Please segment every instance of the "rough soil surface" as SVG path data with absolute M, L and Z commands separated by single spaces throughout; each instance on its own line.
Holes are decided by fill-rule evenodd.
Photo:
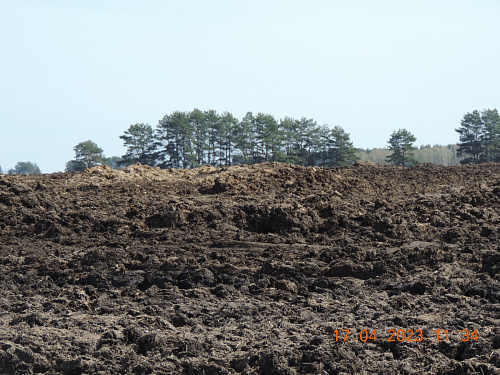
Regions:
M 500 163 L 448 167 L 425 165 L 405 169 L 362 163 L 346 168 L 309 168 L 271 163 L 258 165 L 223 168 L 204 167 L 193 170 L 163 170 L 137 165 L 118 172 L 101 166 L 79 174 L 58 174 L 35 176 L 0 176 L 0 374 L 171 374 L 500 374 Z M 391 328 L 406 334 L 405 341 L 389 341 Z M 421 331 L 422 341 L 406 341 L 409 329 Z M 377 339 L 359 340 L 361 330 L 376 331 Z M 469 341 L 462 341 L 464 328 L 470 333 Z M 342 329 L 351 331 L 345 342 Z

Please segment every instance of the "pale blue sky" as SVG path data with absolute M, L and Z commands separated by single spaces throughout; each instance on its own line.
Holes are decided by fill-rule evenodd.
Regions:
M 384 147 L 392 131 L 403 127 L 415 133 L 417 144 L 447 144 L 459 141 L 455 130 L 465 112 L 500 107 L 500 0 L 301 0 L 209 0 L 160 1 L 156 0 L 0 0 L 0 164 L 4 172 L 18 161 L 34 161 L 45 173 L 63 170 L 66 162 L 74 157 L 73 146 L 90 138 L 104 149 L 106 156 L 123 155 L 125 150 L 119 137 L 131 124 L 142 122 L 155 126 L 163 116 L 177 110 L 188 111 L 193 109 L 227 111 L 240 118 L 248 111 L 270 113 L 279 119 L 285 116 L 314 118 L 319 124 L 340 125 L 348 132 L 356 147 Z

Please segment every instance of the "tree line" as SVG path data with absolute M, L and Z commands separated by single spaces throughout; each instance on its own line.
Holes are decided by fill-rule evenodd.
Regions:
M 500 161 L 500 116 L 497 109 L 487 109 L 464 114 L 460 128 L 454 130 L 459 133 L 460 143 L 456 145 L 415 147 L 416 137 L 405 128 L 391 133 L 386 149 L 361 150 L 354 147 L 348 135 L 340 125 L 330 128 L 326 125 L 319 126 L 315 120 L 306 118 L 296 119 L 289 117 L 278 120 L 270 114 L 248 112 L 240 121 L 227 111 L 220 114 L 213 110 L 203 111 L 195 109 L 190 112 L 176 111 L 163 117 L 155 128 L 143 123 L 131 125 L 120 137 L 128 151 L 120 158 L 105 159 L 97 145 L 90 141 L 83 142 L 75 147 L 76 159 L 67 163 L 67 170 L 82 170 L 96 163 L 106 163 L 111 166 L 122 166 L 139 163 L 168 168 L 194 168 L 202 165 L 225 166 L 236 164 L 252 164 L 268 161 L 275 161 L 307 166 L 340 166 L 352 164 L 356 160 L 370 160 L 380 163 L 407 166 L 423 163 L 443 164 L 496 162 Z M 96 158 L 89 157 L 89 150 Z
M 391 164 L 404 166 L 416 164 L 420 162 L 436 162 L 437 153 L 441 154 L 442 159 L 438 161 L 442 164 L 449 165 L 457 161 L 462 164 L 473 163 L 500 162 L 500 116 L 497 109 L 485 109 L 482 111 L 475 110 L 464 115 L 459 126 L 455 131 L 459 134 L 459 142 L 457 146 L 451 145 L 447 149 L 440 146 L 435 146 L 433 155 L 429 155 L 430 147 L 424 147 L 418 150 L 412 145 L 416 140 L 413 134 L 405 129 L 393 132 L 388 142 L 388 148 L 389 154 L 387 154 L 384 161 Z
M 330 128 L 326 125 L 318 125 L 316 121 L 307 118 L 295 119 L 287 117 L 278 121 L 274 116 L 262 113 L 255 114 L 248 112 L 240 121 L 228 112 L 218 113 L 214 110 L 202 111 L 195 109 L 190 112 L 176 111 L 163 117 L 155 128 L 148 124 L 140 123 L 131 125 L 120 137 L 123 141 L 127 151 L 117 163 L 122 166 L 138 163 L 167 168 L 195 168 L 203 165 L 226 166 L 237 164 L 253 164 L 269 161 L 281 162 L 307 166 L 339 166 L 351 164 L 359 158 L 348 134 L 339 126 Z M 67 163 L 66 170 L 81 170 L 104 162 L 102 151 L 95 143 L 89 140 L 75 146 L 75 159 Z
M 417 147 L 412 151 L 414 159 L 419 163 L 429 163 L 448 166 L 458 164 L 465 158 L 457 156 L 458 144 L 442 145 L 437 144 L 433 145 L 428 144 Z M 388 160 L 389 155 L 393 152 L 387 148 L 374 148 L 370 149 L 366 149 L 358 149 L 357 153 L 361 162 L 370 161 L 379 164 L 387 165 L 391 164 Z
M 447 165 L 471 163 L 500 162 L 500 116 L 497 109 L 475 110 L 464 115 L 456 131 L 459 135 L 459 144 L 414 147 L 415 136 L 405 128 L 391 133 L 387 148 L 381 149 L 355 149 L 348 135 L 340 125 L 331 128 L 326 125 L 318 125 L 316 121 L 303 117 L 299 119 L 288 117 L 278 120 L 270 114 L 248 112 L 240 121 L 228 112 L 218 113 L 214 110 L 202 111 L 195 109 L 190 112 L 176 111 L 163 117 L 155 128 L 148 124 L 140 123 L 131 125 L 121 136 L 127 151 L 123 156 L 105 157 L 101 148 L 91 140 L 81 142 L 74 147 L 75 159 L 66 162 L 66 171 L 81 171 L 95 165 L 105 164 L 113 168 L 119 168 L 136 163 L 140 163 L 163 168 L 194 168 L 202 165 L 225 166 L 236 164 L 252 164 L 268 161 L 289 163 L 306 166 L 341 166 L 351 164 L 358 160 L 387 164 L 407 166 L 419 163 L 431 163 Z M 41 174 L 38 164 L 29 162 L 17 162 L 15 167 L 8 170 L 7 174 Z
M 30 161 L 25 161 L 27 162 L 19 162 L 12 168 L 7 171 L 7 174 L 13 175 L 14 174 L 41 174 L 41 170 L 37 164 Z M 4 174 L 3 173 L 1 166 L 0 167 L 0 174 Z

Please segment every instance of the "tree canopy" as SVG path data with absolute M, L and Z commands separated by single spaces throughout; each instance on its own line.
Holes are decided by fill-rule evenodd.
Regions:
M 177 111 L 163 117 L 156 129 L 154 135 L 156 150 L 150 154 L 155 156 L 154 163 L 163 168 L 191 168 L 206 164 L 217 166 L 226 166 L 236 164 L 253 164 L 268 161 L 284 162 L 302 165 L 318 165 L 327 166 L 352 164 L 357 158 L 356 151 L 346 132 L 339 125 L 332 129 L 325 125 L 320 127 L 314 120 L 305 118 L 295 119 L 289 117 L 279 120 L 269 114 L 248 112 L 240 121 L 228 112 L 218 113 L 214 110 L 202 111 L 195 109 L 190 112 Z
M 78 143 L 74 148 L 75 154 L 75 159 L 67 162 L 66 165 L 66 171 L 82 171 L 88 168 L 105 163 L 105 158 L 103 154 L 103 151 L 97 144 L 90 140 Z
M 14 168 L 8 170 L 8 174 L 12 175 L 15 174 L 41 174 L 41 171 L 37 164 L 29 161 L 25 162 L 18 162 L 15 166 Z M 1 169 L 0 172 L 1 174 Z
M 352 164 L 358 157 L 348 134 L 339 125 L 331 129 L 327 125 L 320 126 L 312 119 L 303 118 L 295 119 L 289 117 L 279 120 L 269 114 L 248 112 L 240 121 L 229 112 L 218 113 L 214 110 L 203 111 L 196 109 L 190 112 L 175 111 L 164 116 L 154 130 L 149 124 L 140 123 L 131 125 L 120 137 L 123 141 L 127 151 L 117 163 L 122 166 L 138 162 L 163 168 L 192 168 L 207 164 L 215 166 L 227 166 L 235 164 L 252 164 L 267 161 L 274 161 L 305 165 L 316 165 L 327 166 Z M 89 159 L 83 151 L 92 148 L 87 142 L 77 145 L 79 153 L 77 158 L 67 163 L 66 170 L 82 170 L 90 166 Z M 95 164 L 104 162 L 109 165 L 109 159 L 98 161 L 90 159 Z M 99 154 L 103 151 L 98 149 L 94 154 Z
M 460 144 L 457 153 L 458 156 L 465 156 L 461 163 L 469 163 L 500 162 L 500 116 L 497 109 L 486 109 L 481 112 L 477 110 L 465 114 L 462 120 L 459 128 L 454 130 L 459 133 Z
M 129 163 L 125 163 L 123 162 L 123 158 L 119 156 L 111 156 L 113 157 L 108 157 L 104 158 L 104 164 L 108 166 L 113 169 L 120 169 L 127 165 L 129 165 Z
M 332 129 L 323 129 L 325 130 L 323 142 L 325 150 L 324 152 L 325 158 L 325 164 L 343 166 L 351 164 L 359 158 L 353 145 L 349 138 L 349 134 L 344 131 L 340 126 L 336 126 Z
M 388 149 L 393 152 L 388 156 L 386 160 L 393 165 L 408 166 L 418 163 L 414 156 L 413 150 L 415 150 L 413 144 L 416 140 L 416 138 L 412 133 L 405 129 L 400 129 L 392 133 L 388 142 Z
M 140 123 L 130 125 L 130 127 L 119 138 L 124 141 L 124 146 L 127 147 L 127 151 L 125 155 L 123 155 L 120 164 L 125 165 L 129 165 L 137 163 L 146 164 L 154 164 L 154 150 L 155 146 L 154 131 L 152 127 L 148 124 Z
M 348 133 L 340 126 L 319 125 L 315 120 L 304 117 L 298 119 L 286 116 L 278 120 L 272 114 L 247 112 L 240 120 L 228 112 L 219 113 L 212 109 L 205 111 L 195 109 L 189 112 L 176 111 L 163 117 L 155 127 L 142 123 L 133 124 L 120 136 L 126 149 L 126 154 L 105 159 L 102 149 L 90 140 L 80 143 L 74 147 L 75 159 L 67 162 L 66 171 L 80 171 L 95 165 L 104 164 L 117 169 L 126 165 L 138 163 L 167 168 L 195 168 L 203 165 L 226 166 L 237 164 L 253 164 L 268 161 L 282 162 L 306 166 L 340 166 L 349 165 L 360 159 L 386 164 L 409 166 L 420 162 L 450 165 L 458 163 L 500 162 L 500 116 L 497 109 L 478 110 L 465 114 L 458 129 L 460 144 L 413 147 L 416 137 L 405 128 L 392 132 L 386 149 L 355 149 Z

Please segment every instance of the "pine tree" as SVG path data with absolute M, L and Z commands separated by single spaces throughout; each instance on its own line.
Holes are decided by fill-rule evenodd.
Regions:
M 388 141 L 389 145 L 388 149 L 392 151 L 392 154 L 387 157 L 386 161 L 394 165 L 406 166 L 413 165 L 417 163 L 417 161 L 414 157 L 413 149 L 415 151 L 413 144 L 416 140 L 415 136 L 406 129 L 399 129 L 398 131 L 394 131 Z
M 256 150 L 256 159 L 254 162 L 270 161 L 274 160 L 274 152 L 278 153 L 278 150 L 281 144 L 281 137 L 279 131 L 279 126 L 277 121 L 272 115 L 260 113 L 255 118 L 255 128 Z
M 195 156 L 193 149 L 193 134 L 188 115 L 186 112 L 176 111 L 173 114 L 164 116 L 157 126 L 155 138 L 158 149 L 157 155 L 161 168 L 191 168 L 194 166 Z
M 298 158 L 298 164 L 306 166 L 315 164 L 314 159 L 314 153 L 319 152 L 321 141 L 319 137 L 319 130 L 320 128 L 315 120 L 303 117 L 299 120 L 296 120 L 297 124 L 296 128 L 297 132 L 295 140 L 295 147 Z
M 237 163 L 253 164 L 268 161 L 276 161 L 304 165 L 343 165 L 352 163 L 356 156 L 348 135 L 340 126 L 330 130 L 326 125 L 321 127 L 312 119 L 302 118 L 298 121 L 288 116 L 278 122 L 271 114 L 260 113 L 255 116 L 249 111 L 240 122 L 229 111 L 219 114 L 214 110 L 202 111 L 195 109 L 189 113 L 176 111 L 162 118 L 151 136 L 152 129 L 149 125 L 139 124 L 133 125 L 121 137 L 129 148 L 124 158 L 128 162 L 136 161 L 139 156 L 145 154 L 162 168 L 192 168 L 207 164 L 215 166 L 227 166 Z
M 283 153 L 278 160 L 288 163 L 295 164 L 299 164 L 299 158 L 297 144 L 297 134 L 298 122 L 294 119 L 290 117 L 286 117 L 280 120 L 280 131 L 283 136 Z
M 254 134 L 255 121 L 252 112 L 248 112 L 239 123 L 237 123 L 235 127 L 233 136 L 235 147 L 239 154 L 235 156 L 236 160 L 240 163 L 245 164 L 253 164 L 254 162 L 255 132 Z
M 350 140 L 349 134 L 345 132 L 343 128 L 339 126 L 335 126 L 334 128 L 329 131 L 329 139 L 327 153 L 327 165 L 334 166 L 343 166 L 352 164 L 359 159 L 356 153 L 356 150 Z
M 78 143 L 74 148 L 75 154 L 75 159 L 70 161 L 66 165 L 66 171 L 82 171 L 86 169 L 103 163 L 105 159 L 103 151 L 97 144 L 90 140 Z
M 484 127 L 484 132 L 481 138 L 481 142 L 484 149 L 484 160 L 491 162 L 500 162 L 500 117 L 499 113 L 497 109 L 488 109 L 482 111 L 481 115 L 481 119 Z
M 454 130 L 459 133 L 460 146 L 456 154 L 460 157 L 465 155 L 469 156 L 460 161 L 463 164 L 472 162 L 475 163 L 485 162 L 485 146 L 483 142 L 484 138 L 485 127 L 479 111 L 475 110 L 471 113 L 466 113 L 461 121 L 461 126 L 457 129 Z
M 238 125 L 238 120 L 232 114 L 228 112 L 224 112 L 221 117 L 220 136 L 219 140 L 220 154 L 222 155 L 221 162 L 220 166 L 224 165 L 227 166 L 232 165 L 233 157 L 233 152 L 235 140 L 234 139 L 234 134 L 235 130 Z
M 205 114 L 198 109 L 194 109 L 189 115 L 189 119 L 191 126 L 193 130 L 193 137 L 195 152 L 194 150 L 195 156 L 194 166 L 200 166 L 206 163 L 207 145 L 207 132 L 205 118 Z
M 218 150 L 217 143 L 220 124 L 220 117 L 215 110 L 209 110 L 204 113 L 205 126 L 207 133 L 207 139 L 208 143 L 207 148 L 207 163 L 214 166 L 218 164 Z
M 124 165 L 130 165 L 136 163 L 140 163 L 144 165 L 155 165 L 155 156 L 154 152 L 156 147 L 154 137 L 154 132 L 152 127 L 148 124 L 141 123 L 139 124 L 130 125 L 129 129 L 122 134 L 119 138 L 123 140 L 124 144 L 127 148 L 127 152 L 118 163 Z

